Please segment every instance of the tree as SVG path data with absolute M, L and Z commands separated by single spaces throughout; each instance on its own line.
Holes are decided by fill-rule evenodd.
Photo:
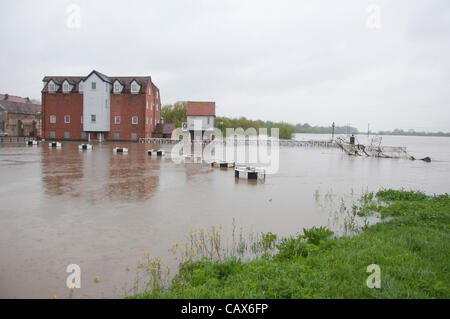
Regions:
M 171 104 L 165 105 L 162 107 L 161 111 L 161 115 L 164 119 L 165 124 L 166 123 L 173 123 L 178 128 L 182 127 L 182 123 L 187 121 L 186 114 L 186 112 L 187 102 L 183 101 L 179 101 L 172 105 Z

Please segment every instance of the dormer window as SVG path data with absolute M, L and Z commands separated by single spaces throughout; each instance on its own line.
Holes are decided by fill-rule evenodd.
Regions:
M 63 91 L 67 93 L 68 91 L 69 93 L 69 88 L 70 88 L 68 83 L 64 83 L 63 86 Z
M 49 84 L 49 91 L 51 92 L 55 92 L 56 91 L 56 87 L 54 83 L 53 82 Z
M 118 80 L 115 80 L 113 84 L 113 93 L 118 94 L 122 93 L 123 87 L 121 84 Z
M 135 82 L 134 81 L 131 85 L 131 93 L 138 93 L 139 89 L 139 85 Z
M 96 82 L 92 82 L 91 85 L 92 90 L 96 90 Z

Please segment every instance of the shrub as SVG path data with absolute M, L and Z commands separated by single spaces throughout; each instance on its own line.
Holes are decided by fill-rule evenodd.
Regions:
M 304 236 L 310 244 L 319 245 L 320 241 L 324 241 L 328 239 L 333 235 L 333 232 L 325 227 L 313 227 L 309 229 L 303 229 L 304 235 Z

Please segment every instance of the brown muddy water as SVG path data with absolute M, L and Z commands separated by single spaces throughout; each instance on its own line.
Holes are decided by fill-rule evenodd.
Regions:
M 375 191 L 382 187 L 416 189 L 431 193 L 450 193 L 450 138 L 426 137 L 392 137 L 384 137 L 383 144 L 395 146 L 407 146 L 410 153 L 418 158 L 428 156 L 434 160 L 430 163 L 418 161 L 348 157 L 337 149 L 313 148 L 280 148 L 280 170 L 274 175 L 267 176 L 265 183 L 236 182 L 232 170 L 213 169 L 206 165 L 172 163 L 170 156 L 160 159 L 150 158 L 145 151 L 156 146 L 130 143 L 121 145 L 129 148 L 129 155 L 112 153 L 113 144 L 95 145 L 94 150 L 80 152 L 76 143 L 65 142 L 62 149 L 49 149 L 46 143 L 38 146 L 0 145 L 0 298 L 65 298 L 71 294 L 66 286 L 67 264 L 78 264 L 81 268 L 81 289 L 76 289 L 72 298 L 121 297 L 132 288 L 139 260 L 148 251 L 151 256 L 160 257 L 171 267 L 176 264 L 173 254 L 168 251 L 174 243 L 183 243 L 191 230 L 206 227 L 222 225 L 225 230 L 230 230 L 234 219 L 238 226 L 249 232 L 271 232 L 284 236 L 295 234 L 305 227 L 325 225 L 338 231 L 343 222 L 332 217 L 333 205 L 325 204 L 325 197 L 339 202 L 339 198 L 357 197 L 366 191 Z M 297 135 L 298 139 L 324 139 L 330 136 Z M 163 146 L 168 152 L 171 146 Z

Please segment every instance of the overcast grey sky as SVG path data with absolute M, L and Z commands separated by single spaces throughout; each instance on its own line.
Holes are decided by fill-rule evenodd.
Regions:
M 45 75 L 87 75 L 93 68 L 108 75 L 150 75 L 160 90 L 163 104 L 184 100 L 216 100 L 217 115 L 257 119 L 328 125 L 333 121 L 341 125 L 349 123 L 364 131 L 370 122 L 372 130 L 400 128 L 409 129 L 450 131 L 450 0 L 367 1 L 363 0 L 228 1 L 180 1 L 81 1 L 17 1 L 0 1 L 0 68 L 0 92 L 40 99 L 41 81 Z M 74 12 L 70 10 L 71 3 L 80 7 L 80 24 L 78 29 Z

